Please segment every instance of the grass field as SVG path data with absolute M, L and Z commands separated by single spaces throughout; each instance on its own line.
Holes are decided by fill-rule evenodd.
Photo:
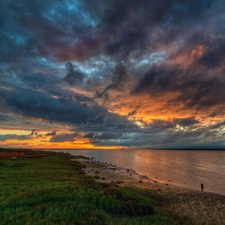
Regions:
M 22 149 L 10 148 L 0 148 L 0 152 L 29 152 L 33 150 L 30 149 L 24 149 L 20 148 Z
M 96 182 L 90 177 L 86 175 L 82 172 L 83 164 L 68 160 L 75 157 L 68 154 L 56 153 L 49 153 L 48 156 L 40 158 L 21 158 L 0 160 L 1 164 L 0 169 L 0 225 L 39 224 L 47 225 L 56 224 L 63 224 L 67 225 L 74 224 L 84 224 L 91 225 L 104 224 L 108 225 L 113 224 L 127 224 L 131 225 L 139 224 L 143 225 L 148 224 L 166 224 L 170 225 L 177 224 L 191 224 L 191 221 L 186 218 L 182 218 L 169 211 L 168 206 L 174 199 L 166 198 L 158 195 L 154 192 L 149 190 L 147 191 L 130 188 L 125 188 L 117 187 L 112 184 L 101 184 Z

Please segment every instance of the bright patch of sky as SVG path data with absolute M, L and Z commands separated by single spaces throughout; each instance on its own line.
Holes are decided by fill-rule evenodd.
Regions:
M 176 127 L 175 130 L 178 131 L 186 131 L 188 130 L 184 127 L 177 124 L 176 123 Z
M 37 59 L 36 58 L 34 62 L 36 65 L 38 61 L 39 65 L 39 66 L 51 69 L 55 69 L 60 71 L 64 70 L 62 71 L 65 71 L 65 64 L 56 63 L 45 57 L 41 57 Z
M 147 65 L 152 66 L 152 64 L 156 64 L 161 62 L 166 59 L 166 58 L 168 55 L 167 51 L 158 51 L 160 52 L 155 52 L 150 54 L 146 54 L 142 55 L 137 58 L 138 57 L 131 57 L 129 61 L 131 65 L 135 66 L 135 69 L 141 69 L 141 67 L 145 67 Z
M 79 62 L 71 62 L 74 64 L 78 67 L 80 71 L 89 77 L 91 77 L 97 75 L 98 75 L 100 78 L 103 73 L 111 73 L 112 69 L 116 66 L 116 62 L 111 61 L 109 58 L 104 57 L 104 59 L 103 60 L 103 56 L 99 56 L 101 57 L 94 58 L 90 58 L 90 59 L 86 61 L 81 63 Z
M 100 56 L 96 57 L 93 57 L 88 60 L 84 62 L 71 62 L 78 67 L 80 71 L 89 77 L 95 76 L 97 74 L 100 79 L 102 75 L 111 74 L 114 68 L 114 67 L 119 63 L 114 61 L 109 57 Z M 150 54 L 146 54 L 138 57 L 138 58 L 132 57 L 131 56 L 129 60 L 128 63 L 129 70 L 137 70 L 150 66 L 152 66 L 152 64 L 156 64 L 162 62 L 168 55 L 169 54 L 165 51 L 158 51 L 160 52 L 155 52 Z M 62 65 L 61 68 L 62 70 Z

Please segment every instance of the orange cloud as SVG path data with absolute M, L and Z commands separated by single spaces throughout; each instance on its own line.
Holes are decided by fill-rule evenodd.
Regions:
M 6 147 L 19 148 L 34 148 L 32 149 L 39 148 L 62 149 L 62 148 L 67 149 L 108 149 L 110 148 L 107 146 L 96 146 L 92 144 L 88 138 L 84 138 L 77 136 L 75 137 L 73 141 L 72 141 L 50 142 L 51 136 L 46 136 L 46 130 L 45 132 L 41 131 L 36 135 L 30 135 L 31 132 L 29 132 L 25 130 L 14 130 L 10 129 L 12 130 L 0 130 L 1 135 L 5 134 L 9 135 L 11 132 L 11 134 L 24 135 L 22 140 L 11 138 L 4 140 L 0 141 L 0 146 L 3 147 L 8 146 Z M 119 149 L 122 147 L 118 146 L 113 146 L 109 149 Z
M 191 52 L 191 56 L 194 58 L 201 58 L 206 50 L 206 47 L 203 45 L 199 45 L 195 47 Z

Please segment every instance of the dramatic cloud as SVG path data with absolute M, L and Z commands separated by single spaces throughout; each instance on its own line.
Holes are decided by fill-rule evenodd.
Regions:
M 193 118 L 181 118 L 183 119 L 177 118 L 179 119 L 174 119 L 174 123 L 175 123 L 183 127 L 191 126 L 192 125 L 200 123 L 199 122 Z
M 126 82 L 127 82 L 130 77 L 131 79 L 131 77 L 126 70 L 126 67 L 122 64 L 120 64 L 116 66 L 113 72 L 112 78 L 112 82 L 100 93 L 96 94 L 96 97 L 102 97 L 107 91 L 111 89 L 114 90 L 122 91 L 124 87 Z
M 225 55 L 224 0 L 161 0 L 157 1 L 141 0 L 98 0 L 94 1 L 84 0 L 54 0 L 44 1 L 34 0 L 8 1 L 0 0 L 0 127 L 0 145 L 4 146 L 59 147 L 81 148 L 116 147 L 174 148 L 203 147 L 224 148 L 225 84 Z
M 52 139 L 51 137 L 50 142 L 68 142 L 66 141 L 73 142 L 74 140 L 74 138 L 78 135 L 75 133 L 71 133 L 67 134 L 61 133 L 63 134 L 60 134 L 52 136 Z
M 49 132 L 45 135 L 48 136 L 55 136 L 57 133 L 57 131 L 51 131 L 53 132 Z
M 79 85 L 83 80 L 85 76 L 82 72 L 80 72 L 78 68 L 76 66 L 72 65 L 73 64 L 69 62 L 69 63 L 66 64 L 66 67 L 67 73 L 64 79 L 66 81 L 71 85 L 75 84 Z
M 6 135 L 0 135 L 0 141 L 10 140 L 14 139 L 19 140 L 25 140 L 29 139 L 29 137 L 25 135 L 8 134 Z

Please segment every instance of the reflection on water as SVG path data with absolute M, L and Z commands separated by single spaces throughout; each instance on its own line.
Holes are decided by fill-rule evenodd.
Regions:
M 141 175 L 145 175 L 152 179 L 162 182 L 170 183 L 176 185 L 200 190 L 201 183 L 204 183 L 204 191 L 217 193 L 225 195 L 225 151 L 218 151 L 176 150 L 103 150 L 72 150 L 71 153 L 84 155 L 89 157 L 93 157 L 97 160 L 110 162 L 121 166 L 133 169 Z

